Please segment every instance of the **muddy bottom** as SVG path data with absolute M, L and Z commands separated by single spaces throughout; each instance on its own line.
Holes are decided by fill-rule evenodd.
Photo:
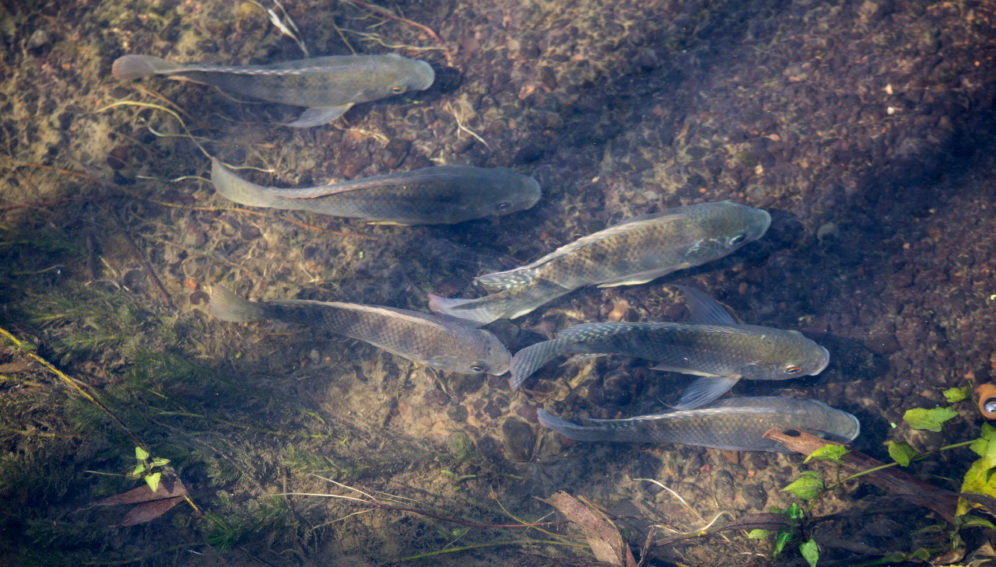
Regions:
M 633 217 L 693 203 L 729 200 L 770 211 L 768 234 L 726 258 L 641 285 L 577 290 L 519 318 L 486 326 L 513 352 L 582 321 L 675 321 L 687 316 L 671 283 L 699 287 L 726 305 L 745 323 L 800 331 L 830 351 L 830 366 L 819 375 L 784 381 L 741 381 L 728 396 L 766 395 L 816 399 L 859 417 L 863 431 L 850 447 L 889 464 L 899 443 L 920 454 L 988 434 L 970 390 L 996 375 L 994 151 L 996 12 L 993 2 L 578 1 L 392 3 L 92 1 L 0 5 L 0 188 L 0 497 L 0 559 L 4 564 L 381 565 L 410 562 L 450 565 L 626 563 L 625 546 L 641 565 L 804 565 L 816 548 L 820 565 L 983 563 L 993 557 L 992 507 L 985 503 L 956 524 L 861 479 L 845 479 L 837 465 L 787 453 L 745 453 L 676 445 L 576 443 L 539 425 L 537 407 L 575 422 L 659 413 L 678 400 L 690 377 L 653 370 L 653 363 L 616 356 L 564 358 L 543 367 L 526 390 L 511 391 L 507 377 L 440 372 L 323 328 L 270 321 L 226 324 L 207 313 L 211 285 L 221 284 L 252 300 L 304 299 L 381 305 L 427 312 L 427 293 L 472 297 L 474 276 L 527 264 L 571 241 Z M 310 213 L 238 206 L 214 194 L 209 156 L 217 156 L 257 184 L 302 187 L 445 164 L 506 167 L 538 180 L 543 198 L 529 210 L 452 225 L 388 226 Z M 300 59 L 308 55 L 394 52 L 432 64 L 436 80 L 429 89 L 360 104 L 327 126 L 285 128 L 302 110 L 160 77 L 119 83 L 110 75 L 112 61 L 133 52 L 173 61 L 244 65 Z M 937 488 L 958 492 L 978 455 L 962 446 L 928 454 L 902 469 Z M 940 432 L 912 428 L 903 418 L 908 409 L 952 408 Z M 823 488 L 807 499 L 784 487 L 801 478 L 818 479 Z M 561 491 L 578 499 L 572 516 L 552 505 Z M 137 500 L 111 506 L 106 499 L 144 485 Z M 980 492 L 996 495 L 983 473 Z

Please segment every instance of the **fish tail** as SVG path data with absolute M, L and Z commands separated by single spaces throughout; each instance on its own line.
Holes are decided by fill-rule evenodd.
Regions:
M 477 325 L 484 325 L 494 321 L 504 316 L 504 310 L 501 305 L 492 300 L 493 296 L 469 299 L 463 298 L 446 298 L 430 293 L 428 297 L 430 310 L 437 314 L 441 314 L 469 321 Z
M 132 80 L 155 74 L 167 74 L 175 72 L 181 68 L 181 65 L 168 62 L 161 58 L 155 56 L 131 54 L 120 57 L 113 62 L 112 67 L 112 74 L 118 80 Z
M 601 428 L 595 427 L 588 427 L 569 422 L 553 415 L 542 408 L 537 408 L 537 419 L 541 425 L 573 440 L 582 441 L 600 441 L 606 438 L 605 433 Z
M 531 284 L 535 278 L 533 270 L 520 268 L 512 270 L 481 275 L 475 278 L 474 282 L 490 292 L 503 291 L 513 291 L 527 286 Z
M 232 322 L 245 322 L 257 320 L 264 317 L 264 310 L 263 306 L 240 297 L 222 285 L 213 285 L 209 305 L 209 311 L 215 317 L 222 320 Z
M 212 158 L 212 165 L 211 178 L 212 184 L 218 193 L 229 200 L 242 205 L 258 207 L 273 207 L 279 202 L 279 198 L 269 193 L 266 187 L 252 183 L 238 176 L 223 165 L 216 158 Z
M 510 377 L 509 382 L 513 391 L 521 387 L 534 372 L 551 360 L 565 352 L 566 341 L 559 339 L 554 339 L 535 344 L 521 349 L 513 356 L 509 366 Z

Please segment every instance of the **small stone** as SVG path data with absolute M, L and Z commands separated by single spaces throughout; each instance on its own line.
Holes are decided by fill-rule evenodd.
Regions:
M 532 453 L 536 438 L 532 428 L 525 422 L 516 418 L 509 418 L 503 423 L 501 428 L 502 434 L 502 441 L 506 459 L 515 462 L 521 462 L 528 461 Z
M 411 146 L 411 142 L 404 139 L 392 139 L 384 149 L 383 165 L 388 169 L 395 169 L 402 163 L 409 153 Z
M 43 49 L 51 43 L 51 35 L 46 29 L 36 29 L 29 38 L 26 45 L 27 49 L 36 51 Z

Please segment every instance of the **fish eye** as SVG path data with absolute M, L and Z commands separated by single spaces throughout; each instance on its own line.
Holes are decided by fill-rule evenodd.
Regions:
M 740 233 L 728 239 L 728 245 L 733 246 L 740 244 L 746 240 L 746 233 Z
M 396 94 L 400 94 L 404 92 L 404 87 L 397 85 L 391 88 L 392 93 Z
M 470 366 L 470 370 L 474 373 L 479 374 L 485 372 L 487 368 L 484 364 L 480 363 L 475 363 Z
M 504 201 L 499 203 L 498 203 L 497 207 L 498 211 L 504 211 L 508 210 L 511 206 L 511 202 Z
M 799 373 L 801 371 L 801 367 L 797 365 L 793 364 L 789 364 L 784 368 L 785 373 L 792 375 Z

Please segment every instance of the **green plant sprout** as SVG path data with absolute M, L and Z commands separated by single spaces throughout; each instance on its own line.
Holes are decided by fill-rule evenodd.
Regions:
M 820 498 L 851 480 L 891 467 L 907 467 L 914 461 L 921 460 L 938 453 L 961 447 L 968 447 L 979 456 L 964 474 L 960 490 L 961 495 L 979 495 L 996 500 L 996 427 L 983 422 L 978 438 L 943 446 L 936 449 L 921 452 L 905 442 L 889 441 L 885 444 L 893 462 L 839 478 L 840 467 L 836 467 L 837 479 L 829 483 L 818 471 L 803 471 L 797 479 L 782 488 L 807 504 L 801 508 L 794 502 L 787 509 L 771 508 L 770 513 L 784 515 L 787 523 L 775 533 L 773 557 L 778 557 L 803 528 L 807 518 Z M 940 432 L 946 423 L 959 414 L 951 405 L 932 408 L 911 408 L 904 413 L 903 420 L 911 429 Z M 959 498 L 949 543 L 951 549 L 956 549 L 964 545 L 959 531 L 975 526 L 996 529 L 992 522 L 969 513 L 976 508 L 986 508 L 965 498 Z M 815 459 L 839 464 L 848 451 L 844 446 L 828 444 L 806 456 L 805 462 Z M 909 553 L 898 553 L 865 565 L 876 565 L 905 560 L 925 560 L 937 553 L 921 548 Z M 811 537 L 798 545 L 799 552 L 811 567 L 815 567 L 819 558 L 819 547 Z M 953 387 L 944 391 L 943 395 L 948 404 L 955 404 L 970 399 L 970 389 L 966 387 Z M 749 539 L 764 539 L 772 535 L 771 530 L 755 529 L 748 533 Z
M 135 446 L 135 457 L 138 462 L 128 477 L 134 479 L 143 478 L 153 493 L 157 491 L 161 478 L 161 471 L 155 471 L 155 469 L 163 467 L 169 463 L 169 459 L 161 458 L 151 458 L 147 450 L 140 446 Z

